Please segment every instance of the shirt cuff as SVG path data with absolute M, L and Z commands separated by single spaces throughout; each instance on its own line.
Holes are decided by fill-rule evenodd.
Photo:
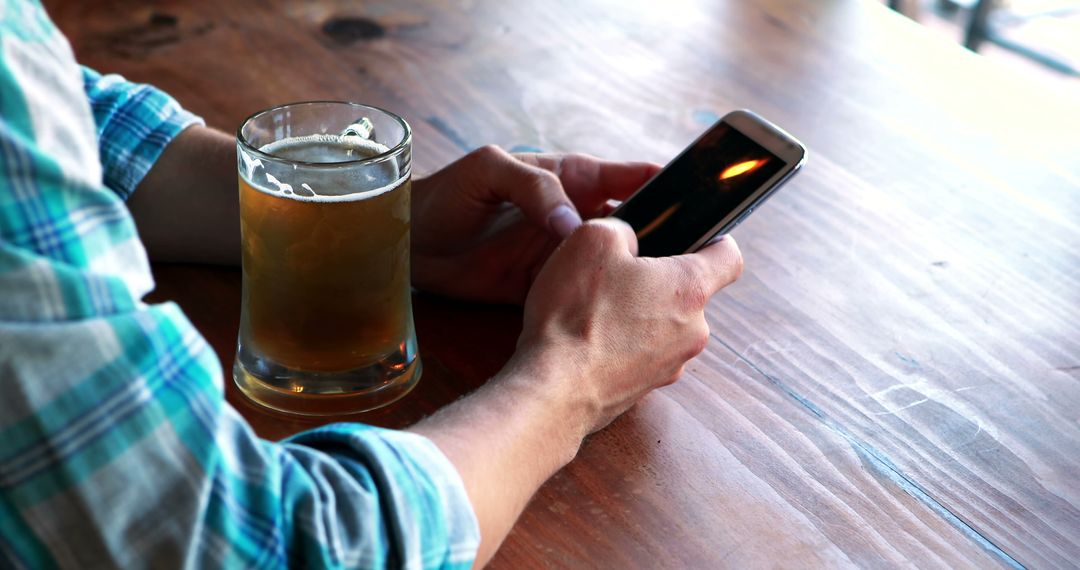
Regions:
M 341 423 L 328 425 L 295 435 L 282 442 L 299 444 L 330 453 L 349 470 L 356 470 L 359 480 L 372 480 L 378 488 L 378 495 L 389 499 L 382 504 L 380 517 L 392 534 L 398 537 L 395 545 L 397 560 L 406 568 L 438 568 L 444 570 L 465 570 L 472 567 L 480 542 L 480 530 L 473 507 L 457 469 L 431 440 L 414 433 L 385 429 L 361 424 Z
M 84 66 L 83 71 L 84 85 L 97 127 L 100 158 L 104 174 L 104 184 L 125 199 L 129 197 L 172 140 L 189 126 L 205 124 L 202 118 L 182 108 L 178 102 L 166 93 L 150 85 L 133 83 L 116 74 L 102 75 Z
M 436 552 L 425 552 L 422 556 L 425 568 L 435 558 L 442 569 L 458 569 L 465 570 L 471 568 L 475 560 L 481 539 L 478 521 L 473 506 L 457 469 L 441 450 L 430 440 L 412 432 L 385 430 L 378 428 L 384 438 L 392 442 L 406 442 L 419 452 L 413 457 L 440 491 L 443 514 L 446 520 L 446 526 L 448 548 L 444 554 Z

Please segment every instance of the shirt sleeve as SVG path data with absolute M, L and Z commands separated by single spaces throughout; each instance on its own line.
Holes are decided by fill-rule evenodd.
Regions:
M 100 162 L 103 168 L 104 184 L 125 199 L 129 197 L 171 140 L 188 126 L 205 123 L 201 118 L 185 110 L 169 95 L 150 85 L 130 82 L 115 74 L 102 75 L 87 67 L 81 67 L 85 92 L 96 124 Z
M 0 182 L 0 470 L 0 568 L 169 567 L 225 568 L 338 567 L 464 568 L 472 565 L 480 538 L 475 516 L 456 470 L 434 444 L 418 435 L 344 423 L 311 430 L 283 442 L 262 441 L 223 397 L 223 370 L 215 354 L 176 305 L 142 302 L 153 281 L 131 217 L 122 201 L 187 119 L 173 103 L 148 91 L 91 81 L 98 94 L 91 112 L 70 47 L 33 3 L 23 3 L 26 10 L 0 11 Z
M 0 374 L 6 385 L 0 416 L 0 567 L 41 567 L 356 568 L 464 569 L 472 566 L 479 542 L 478 526 L 463 485 L 454 467 L 432 442 L 418 435 L 343 422 L 304 432 L 282 442 L 261 441 L 222 396 L 220 366 L 214 354 L 174 305 L 165 304 L 107 317 L 55 323 L 0 323 Z

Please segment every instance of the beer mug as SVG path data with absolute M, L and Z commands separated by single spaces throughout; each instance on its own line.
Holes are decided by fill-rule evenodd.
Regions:
M 306 415 L 337 415 L 370 410 L 396 401 L 414 387 L 421 374 L 411 307 L 410 254 L 411 128 L 401 117 L 379 108 L 344 102 L 307 102 L 284 105 L 260 112 L 243 121 L 237 135 L 243 275 L 241 317 L 233 379 L 244 394 L 259 404 L 283 412 Z

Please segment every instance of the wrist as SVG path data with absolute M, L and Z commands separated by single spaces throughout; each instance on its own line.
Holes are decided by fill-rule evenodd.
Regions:
M 480 525 L 482 540 L 477 560 L 482 565 L 490 558 L 532 496 L 545 481 L 574 458 L 587 431 L 585 416 L 574 403 L 572 390 L 579 377 L 571 373 L 578 368 L 565 365 L 550 352 L 532 348 L 519 350 L 503 370 L 475 393 L 448 406 L 410 429 L 434 442 L 453 464 L 465 485 Z
M 583 367 L 577 365 L 574 358 L 554 347 L 534 347 L 520 348 L 500 373 L 497 379 L 503 390 L 512 395 L 512 400 L 533 408 L 532 412 L 544 426 L 539 426 L 557 444 L 566 451 L 564 465 L 574 458 L 583 439 L 593 431 L 597 411 L 585 389 L 587 385 L 581 378 Z

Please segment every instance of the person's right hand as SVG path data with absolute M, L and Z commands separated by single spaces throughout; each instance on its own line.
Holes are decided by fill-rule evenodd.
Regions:
M 742 270 L 742 256 L 733 238 L 726 237 L 695 253 L 663 258 L 636 258 L 637 242 L 631 227 L 611 218 L 589 221 L 572 234 L 551 256 L 533 283 L 525 304 L 524 325 L 515 359 L 538 359 L 542 366 L 556 368 L 552 397 L 565 397 L 573 418 L 581 423 L 582 435 L 598 430 L 624 412 L 649 391 L 676 381 L 686 362 L 704 350 L 710 333 L 703 309 L 712 295 L 738 278 Z
M 541 268 L 526 296 L 523 328 L 514 357 L 498 375 L 474 393 L 450 405 L 409 429 L 432 440 L 457 468 L 474 508 L 482 538 L 476 561 L 479 568 L 489 561 L 532 495 L 555 472 L 574 458 L 585 436 L 605 426 L 651 390 L 675 381 L 686 362 L 706 347 L 709 331 L 704 316 L 704 306 L 716 291 L 738 278 L 743 263 L 736 242 L 728 237 L 693 254 L 662 258 L 637 258 L 634 231 L 623 222 L 609 218 L 585 222 L 557 247 Z

